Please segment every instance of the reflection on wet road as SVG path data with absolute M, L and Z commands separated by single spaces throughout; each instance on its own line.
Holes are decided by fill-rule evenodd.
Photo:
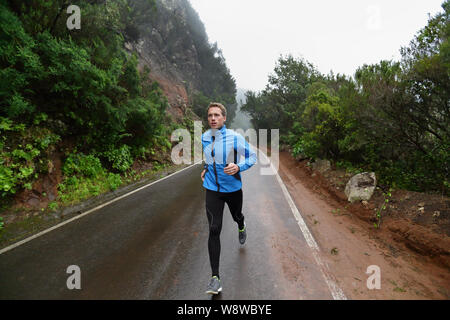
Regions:
M 208 232 L 204 201 L 205 194 L 199 177 L 201 169 L 200 165 L 192 167 L 61 227 L 0 255 L 0 299 L 212 299 L 204 293 L 211 275 L 207 247 Z M 226 207 L 225 211 L 221 240 L 222 245 L 220 267 L 223 291 L 216 299 L 332 299 L 331 295 L 292 214 L 275 176 L 261 176 L 259 164 L 243 174 L 244 212 L 248 229 L 248 237 L 245 245 L 241 247 L 238 241 L 238 229 Z M 81 290 L 68 290 L 66 283 L 70 275 L 65 272 L 70 265 L 78 265 L 81 271 Z

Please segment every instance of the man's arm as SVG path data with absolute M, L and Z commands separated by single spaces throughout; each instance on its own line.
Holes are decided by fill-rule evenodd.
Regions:
M 244 160 L 238 163 L 237 166 L 239 167 L 239 171 L 243 172 L 253 166 L 256 162 L 257 158 L 256 153 L 253 149 L 245 139 L 245 138 L 240 135 L 237 135 L 237 150 L 238 154 L 244 156 Z

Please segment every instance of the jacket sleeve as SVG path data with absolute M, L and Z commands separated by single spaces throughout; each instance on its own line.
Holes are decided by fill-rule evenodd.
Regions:
M 257 158 L 256 153 L 253 149 L 245 139 L 245 138 L 238 134 L 237 136 L 236 134 L 237 149 L 237 153 L 245 158 L 237 164 L 240 170 L 240 172 L 242 172 L 248 169 L 253 166 L 256 162 Z

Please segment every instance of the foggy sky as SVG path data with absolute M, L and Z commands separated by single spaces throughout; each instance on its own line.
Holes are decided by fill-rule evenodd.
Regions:
M 383 59 L 400 60 L 400 47 L 408 45 L 418 31 L 428 23 L 428 13 L 434 15 L 442 10 L 441 6 L 442 0 L 320 0 L 314 1 L 289 0 L 189 0 L 204 24 L 211 43 L 217 42 L 222 51 L 232 75 L 236 79 L 237 87 L 257 91 L 264 89 L 269 74 L 273 72 L 276 61 L 280 55 L 291 54 L 295 57 L 302 57 L 315 65 L 321 73 L 327 74 L 330 72 L 353 75 L 357 67 L 371 63 L 376 63 Z

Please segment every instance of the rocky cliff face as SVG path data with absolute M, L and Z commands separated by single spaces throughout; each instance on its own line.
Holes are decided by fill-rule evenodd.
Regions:
M 137 43 L 126 43 L 127 49 L 136 51 L 139 56 L 139 67 L 149 66 L 150 70 L 150 76 L 151 80 L 157 81 L 167 97 L 171 106 L 170 114 L 181 116 L 185 111 L 187 106 L 191 104 L 190 99 L 194 93 L 202 91 L 202 83 L 201 74 L 202 70 L 201 51 L 211 47 L 208 41 L 204 27 L 197 14 L 191 6 L 188 0 L 156 0 L 157 9 L 152 18 L 142 28 L 141 37 Z

